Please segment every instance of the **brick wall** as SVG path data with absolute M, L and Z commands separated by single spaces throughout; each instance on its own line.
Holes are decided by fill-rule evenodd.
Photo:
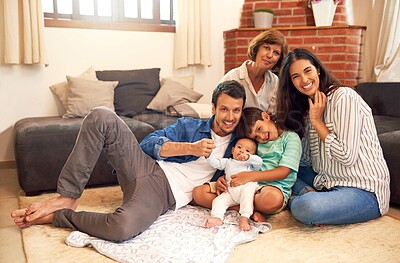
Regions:
M 254 27 L 253 12 L 254 8 L 269 8 L 274 10 L 273 27 L 287 27 L 310 26 L 315 26 L 312 9 L 308 8 L 306 0 L 245 0 L 242 9 L 240 28 L 247 28 Z M 347 25 L 346 12 L 344 1 L 338 5 L 335 14 L 332 26 L 343 26 Z
M 355 86 L 360 80 L 362 46 L 364 33 L 366 28 L 361 26 L 347 26 L 345 12 L 343 2 L 338 6 L 332 27 L 315 27 L 312 12 L 306 5 L 305 0 L 246 0 L 243 6 L 240 28 L 229 30 L 224 32 L 225 57 L 225 72 L 242 64 L 247 59 L 247 47 L 250 40 L 265 29 L 254 28 L 253 24 L 252 11 L 254 8 L 265 7 L 274 9 L 275 13 L 273 23 L 273 27 L 284 34 L 289 44 L 289 49 L 300 47 L 310 49 L 324 63 L 343 84 L 351 86 Z

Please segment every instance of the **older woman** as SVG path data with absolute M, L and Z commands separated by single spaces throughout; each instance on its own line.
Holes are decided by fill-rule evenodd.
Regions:
M 235 80 L 242 84 L 246 91 L 246 100 L 245 107 L 257 107 L 266 112 L 273 115 L 275 114 L 276 102 L 276 95 L 278 84 L 278 77 L 272 72 L 279 72 L 282 61 L 288 50 L 288 45 L 283 35 L 278 30 L 267 30 L 256 36 L 249 44 L 247 53 L 249 60 L 247 60 L 240 66 L 229 71 L 220 81 L 221 82 L 228 80 Z
M 283 35 L 278 30 L 267 30 L 258 35 L 249 43 L 248 52 L 248 56 L 250 60 L 246 60 L 240 67 L 231 70 L 219 81 L 235 80 L 242 84 L 246 92 L 246 98 L 245 107 L 256 107 L 272 115 L 276 115 L 276 95 L 279 81 L 277 75 L 273 73 L 279 71 L 283 59 L 288 50 L 288 45 Z M 227 184 L 224 177 L 220 177 L 217 182 L 211 182 L 194 188 L 193 193 L 194 202 L 205 207 L 212 208 L 212 202 L 217 196 L 217 191 L 224 191 Z M 269 191 L 269 187 L 264 187 L 261 191 L 257 192 L 255 198 L 255 212 L 252 218 L 257 221 L 264 221 L 264 218 L 260 212 L 268 214 L 276 211 L 277 207 L 266 207 L 264 200 L 269 197 L 273 191 Z

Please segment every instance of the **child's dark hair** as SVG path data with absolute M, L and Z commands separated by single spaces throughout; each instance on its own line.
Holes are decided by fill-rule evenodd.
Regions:
M 241 118 L 236 129 L 236 134 L 237 138 L 248 137 L 248 136 L 251 132 L 251 128 L 255 125 L 258 120 L 263 120 L 262 113 L 264 112 L 260 109 L 255 107 L 246 107 L 242 112 Z

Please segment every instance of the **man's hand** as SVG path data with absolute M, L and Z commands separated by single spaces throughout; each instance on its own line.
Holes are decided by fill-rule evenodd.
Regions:
M 221 195 L 220 194 L 227 191 L 227 183 L 225 177 L 226 176 L 221 176 L 217 179 L 216 183 L 217 195 Z
M 233 187 L 234 187 L 245 184 L 252 181 L 251 178 L 251 176 L 248 171 L 247 173 L 245 170 L 245 172 L 241 172 L 231 176 L 230 186 Z
M 214 141 L 211 139 L 206 139 L 206 138 L 199 141 L 192 143 L 192 145 L 190 148 L 191 152 L 192 150 L 192 155 L 200 157 L 202 156 L 207 157 L 209 157 L 212 151 L 215 147 Z
M 199 157 L 209 157 L 212 151 L 215 147 L 213 140 L 205 138 L 199 141 L 191 143 L 187 142 L 174 142 L 168 141 L 163 144 L 160 150 L 160 156 L 163 157 L 180 156 L 187 155 L 191 155 Z

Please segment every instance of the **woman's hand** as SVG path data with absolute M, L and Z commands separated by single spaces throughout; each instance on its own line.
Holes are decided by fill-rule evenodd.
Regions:
M 252 181 L 251 179 L 251 175 L 249 174 L 252 172 L 248 172 L 244 171 L 246 172 L 241 172 L 231 176 L 230 186 L 233 187 L 234 187 L 245 184 Z
M 319 121 L 322 121 L 322 116 L 324 112 L 326 105 L 326 95 L 318 90 L 317 90 L 314 96 L 314 101 L 310 98 L 308 98 L 309 106 L 309 112 L 310 120 L 313 125 Z
M 247 65 L 248 74 L 250 78 L 259 75 L 260 69 L 257 64 L 253 61 L 249 61 L 245 64 Z
M 221 195 L 220 194 L 227 191 L 227 183 L 225 177 L 226 176 L 221 176 L 217 179 L 216 184 L 217 195 Z
M 250 79 L 252 82 L 253 86 L 257 86 L 260 84 L 261 84 L 261 86 L 264 81 L 265 68 L 264 70 L 259 67 L 254 61 L 248 61 L 246 65 L 247 67 L 248 75 Z
M 314 101 L 310 98 L 308 98 L 309 106 L 309 116 L 311 124 L 314 127 L 322 141 L 323 141 L 324 143 L 326 138 L 329 133 L 329 131 L 326 126 L 322 119 L 322 116 L 324 112 L 326 105 L 326 96 L 323 92 L 317 91 L 316 92 L 314 96 Z

